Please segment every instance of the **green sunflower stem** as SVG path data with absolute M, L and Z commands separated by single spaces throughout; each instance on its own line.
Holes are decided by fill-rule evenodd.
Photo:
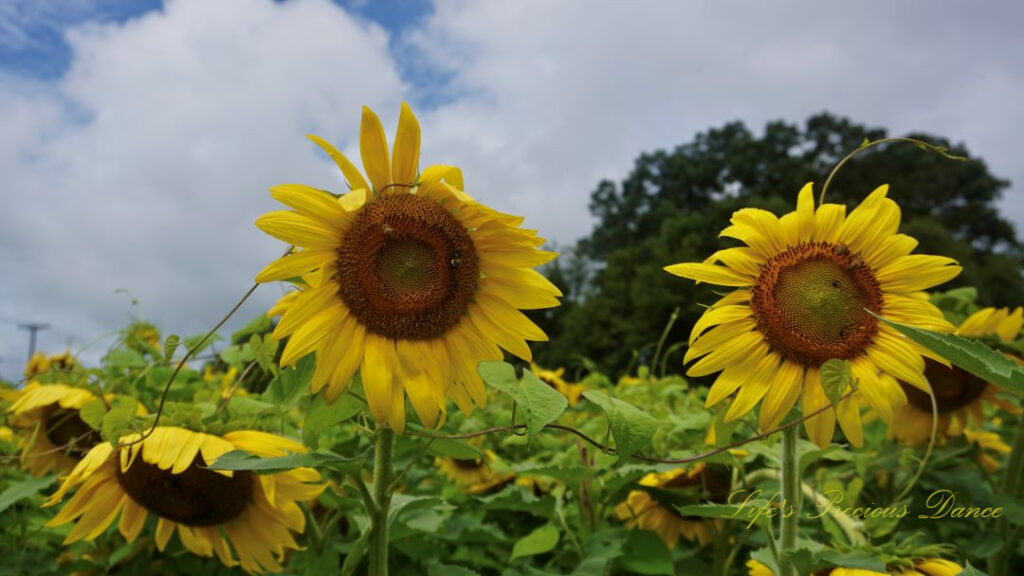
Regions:
M 780 511 L 780 540 L 778 548 L 778 562 L 781 572 L 780 576 L 798 576 L 797 570 L 788 557 L 786 553 L 795 550 L 796 539 L 801 506 L 801 483 L 800 478 L 797 446 L 798 436 L 797 427 L 793 426 L 782 430 L 780 483 L 782 487 L 782 507 Z
M 1019 417 L 1011 452 L 1007 463 L 1001 488 L 1002 494 L 1014 501 L 1018 499 L 1022 490 L 1021 478 L 1024 473 L 1024 417 Z M 1007 576 L 1010 562 L 1016 546 L 1016 540 L 1015 536 L 1016 528 L 1005 516 L 999 519 L 998 527 L 1003 544 L 1002 548 L 988 560 L 988 572 L 990 576 Z
M 393 475 L 392 462 L 395 434 L 390 428 L 381 427 L 377 429 L 374 458 L 374 470 L 372 490 L 373 501 L 376 506 L 371 515 L 371 532 L 369 542 L 369 576 L 388 576 L 388 551 L 389 547 L 388 516 L 391 495 L 389 490 Z

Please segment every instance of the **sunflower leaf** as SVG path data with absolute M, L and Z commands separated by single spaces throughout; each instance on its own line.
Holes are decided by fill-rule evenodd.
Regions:
M 79 411 L 79 416 L 87 425 L 96 430 L 101 430 L 103 419 L 107 412 L 107 407 L 103 400 L 97 398 L 84 405 Z
M 510 395 L 524 414 L 525 425 L 531 441 L 547 425 L 554 421 L 564 412 L 568 405 L 567 398 L 543 382 L 528 370 L 524 370 L 522 379 L 516 379 L 514 368 L 509 364 L 502 362 L 481 362 L 478 367 L 479 374 L 488 385 Z
M 320 452 L 298 453 L 280 457 L 263 458 L 242 450 L 234 450 L 224 454 L 206 467 L 213 470 L 251 471 L 257 474 L 275 474 L 302 467 L 319 468 L 344 468 L 344 464 L 360 459 L 364 455 L 348 458 L 326 451 Z
M 138 404 L 135 399 L 127 396 L 117 395 L 110 401 L 110 408 L 103 416 L 100 428 L 101 436 L 108 442 L 115 443 L 128 431 L 132 420 L 138 408 Z
M 513 548 L 510 561 L 513 561 L 519 558 L 545 553 L 554 549 L 558 542 L 560 534 L 557 527 L 552 524 L 545 524 L 525 536 L 516 542 Z
M 1024 370 L 1012 360 L 977 340 L 971 340 L 952 334 L 943 334 L 890 321 L 880 316 L 874 316 L 918 344 L 942 356 L 958 367 L 978 377 L 995 384 L 1018 396 L 1024 396 Z
M 4 512 L 7 508 L 21 500 L 32 496 L 51 486 L 58 477 L 55 475 L 49 475 L 41 478 L 31 478 L 11 483 L 0 495 L 0 513 Z
M 835 359 L 831 359 L 822 364 L 820 371 L 821 379 L 825 394 L 834 407 L 836 406 L 852 381 L 851 365 L 847 360 Z
M 365 403 L 352 394 L 345 394 L 332 404 L 327 404 L 322 394 L 318 394 L 311 400 L 305 416 L 302 432 L 303 442 L 312 449 L 318 448 L 320 435 L 326 430 L 339 423 L 348 420 L 361 412 L 365 407 Z
M 165 359 L 170 360 L 181 343 L 180 337 L 176 334 L 172 334 L 167 336 L 164 343 L 164 355 Z
M 613 398 L 602 392 L 590 390 L 584 392 L 583 396 L 601 407 L 609 420 L 620 461 L 625 459 L 649 446 L 655 433 L 658 429 L 658 423 L 655 418 L 638 408 L 626 402 Z

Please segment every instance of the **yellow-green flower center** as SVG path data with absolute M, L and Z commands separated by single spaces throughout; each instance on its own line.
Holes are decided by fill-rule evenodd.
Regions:
M 440 337 L 456 326 L 465 314 L 479 283 L 479 271 L 475 246 L 468 232 L 458 219 L 436 202 L 410 193 L 397 192 L 384 195 L 371 201 L 360 211 L 338 250 L 336 279 L 340 285 L 339 295 L 347 307 L 368 331 L 393 339 L 425 340 Z
M 863 353 L 877 332 L 877 321 L 866 310 L 881 313 L 882 293 L 872 271 L 843 245 L 823 243 L 804 243 L 790 248 L 769 259 L 763 267 L 752 290 L 751 306 L 760 331 L 771 348 L 788 360 L 807 366 L 817 366 L 832 358 L 851 359 Z
M 206 464 L 201 456 L 197 456 L 190 466 L 179 474 L 172 474 L 170 470 L 163 470 L 157 465 L 146 462 L 139 455 L 125 473 L 117 464 L 117 479 L 124 491 L 137 503 L 158 516 L 189 526 L 198 527 L 219 525 L 240 515 L 252 501 L 254 479 L 251 473 L 243 471 L 235 471 L 231 477 L 206 469 Z

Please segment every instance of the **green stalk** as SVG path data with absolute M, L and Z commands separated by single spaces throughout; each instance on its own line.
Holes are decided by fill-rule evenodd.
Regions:
M 796 538 L 801 506 L 801 487 L 797 448 L 798 428 L 794 426 L 782 430 L 780 482 L 782 487 L 782 507 L 780 515 L 780 540 L 778 552 L 778 562 L 781 572 L 780 576 L 798 576 L 795 566 L 787 558 L 786 553 L 795 549 Z
M 1024 472 L 1024 417 L 1020 417 L 1018 422 L 1010 456 L 1005 470 L 1001 489 L 1001 493 L 1014 501 L 1018 499 L 1021 489 L 1021 477 Z M 998 527 L 1003 545 L 999 551 L 988 560 L 988 572 L 990 576 L 1008 576 L 1009 562 L 1016 547 L 1016 540 L 1015 536 L 1016 528 L 1004 515 L 999 521 Z
M 371 515 L 371 533 L 369 543 L 369 576 L 388 576 L 388 550 L 389 546 L 388 523 L 388 514 L 391 496 L 389 490 L 392 480 L 392 461 L 395 435 L 392 429 L 381 427 L 377 429 L 374 458 L 374 471 L 372 492 L 375 508 Z

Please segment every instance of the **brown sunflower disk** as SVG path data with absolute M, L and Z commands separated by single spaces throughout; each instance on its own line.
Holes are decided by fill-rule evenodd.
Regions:
M 250 472 L 236 470 L 231 477 L 206 469 L 206 464 L 201 456 L 197 456 L 190 466 L 178 475 L 137 457 L 125 473 L 117 465 L 117 479 L 122 488 L 135 502 L 157 515 L 191 527 L 212 526 L 222 524 L 240 515 L 252 499 L 254 478 Z
M 457 325 L 464 316 L 478 286 L 479 270 L 474 243 L 465 227 L 437 202 L 408 193 L 392 193 L 370 202 L 357 216 L 338 251 L 335 280 L 340 284 L 339 295 L 353 315 L 372 333 L 398 340 L 428 340 L 442 336 Z
M 56 446 L 65 449 L 66 453 L 76 458 L 81 458 L 94 446 L 103 440 L 101 436 L 80 418 L 80 414 L 78 410 L 55 407 L 46 414 L 45 421 L 45 432 L 48 440 Z
M 925 359 L 925 375 L 934 392 L 938 411 L 940 413 L 950 412 L 969 405 L 984 393 L 988 386 L 987 382 L 958 367 L 949 368 L 931 359 Z M 931 413 L 931 401 L 928 394 L 914 386 L 901 382 L 901 386 L 906 394 L 908 402 L 926 412 Z
M 769 259 L 763 267 L 752 289 L 750 304 L 759 328 L 772 349 L 790 361 L 807 366 L 818 366 L 831 358 L 850 359 L 862 353 L 872 342 L 878 328 L 876 319 L 865 310 L 882 313 L 882 292 L 872 272 L 845 245 L 817 242 L 795 245 Z

